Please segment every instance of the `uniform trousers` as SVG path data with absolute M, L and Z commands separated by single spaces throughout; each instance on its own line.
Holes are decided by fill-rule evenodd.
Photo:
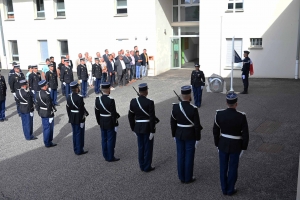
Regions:
M 5 106 L 6 100 L 4 99 L 5 100 L 1 100 L 0 103 L 0 120 L 4 120 L 5 118 L 5 108 L 6 110 Z
M 244 87 L 244 92 L 248 92 L 249 80 L 249 73 L 247 74 L 242 74 L 242 79 Z
M 18 101 L 17 100 L 15 96 L 16 105 L 17 109 L 17 112 L 20 116 L 21 114 Z
M 65 93 L 66 99 L 68 97 L 71 92 L 70 88 L 70 84 L 67 84 L 66 82 L 65 89 Z
M 194 100 L 195 106 L 200 107 L 202 102 L 202 91 L 201 86 L 195 87 L 196 86 L 191 87 L 193 88 Z
M 43 133 L 44 143 L 46 147 L 50 147 L 53 143 L 52 142 L 53 138 L 54 126 L 54 118 L 52 122 L 53 123 L 49 123 L 49 118 L 44 118 L 42 117 Z
M 114 152 L 116 141 L 116 135 L 117 135 L 114 129 L 106 129 L 100 128 L 101 130 L 101 137 L 102 149 L 103 157 L 104 157 L 106 161 L 111 161 L 115 158 L 114 156 Z
M 52 101 L 53 105 L 57 105 L 58 104 L 57 101 L 57 89 L 51 89 L 50 94 Z
M 30 140 L 34 137 L 33 134 L 33 117 L 30 116 L 30 113 L 21 113 L 22 126 L 24 134 L 26 140 Z
M 141 70 L 141 66 L 136 66 L 136 77 L 138 80 L 141 76 L 139 75 L 141 75 L 140 68 Z
M 87 80 L 82 80 L 81 85 L 81 95 L 84 97 L 88 96 L 87 95 Z
M 192 180 L 193 174 L 194 161 L 195 149 L 195 145 L 196 141 L 194 140 L 183 140 L 176 138 L 177 154 L 177 163 L 178 175 L 179 179 L 183 182 L 188 182 Z
M 96 78 L 94 91 L 95 91 L 96 94 L 99 94 L 100 92 L 101 77 L 100 79 L 98 78 Z
M 85 124 L 82 129 L 80 126 L 80 124 L 70 124 L 72 125 L 73 135 L 73 146 L 74 152 L 76 155 L 80 155 L 81 154 L 84 152 L 84 142 L 85 128 Z
M 152 140 L 149 140 L 150 133 L 145 134 L 141 133 L 135 133 L 137 134 L 138 148 L 138 157 L 140 168 L 143 171 L 149 171 L 151 168 L 153 152 L 154 140 L 154 136 Z
M 220 178 L 221 186 L 223 194 L 227 194 L 229 195 L 233 193 L 235 188 L 235 184 L 237 180 L 238 174 L 238 167 L 240 152 L 236 153 L 227 153 L 223 151 L 219 150 L 220 171 Z

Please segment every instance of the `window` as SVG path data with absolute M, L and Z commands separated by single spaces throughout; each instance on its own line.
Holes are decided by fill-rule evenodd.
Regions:
M 9 41 L 10 46 L 10 50 L 12 61 L 11 59 L 12 63 L 14 61 L 18 62 L 19 61 L 19 57 L 18 48 L 17 41 L 15 40 L 11 40 L 13 41 Z
M 45 18 L 44 2 L 44 0 L 35 0 L 36 13 L 36 17 L 39 18 Z
M 190 27 L 181 27 L 181 35 L 199 35 L 199 26 L 192 26 Z
M 61 56 L 65 56 L 69 54 L 68 47 L 68 41 L 66 40 L 60 40 L 59 42 L 60 50 L 60 54 Z
M 262 47 L 262 38 L 250 38 L 251 46 L 252 47 Z
M 13 4 L 12 0 L 5 0 L 5 4 L 6 18 L 9 19 L 14 19 L 14 15 Z
M 232 58 L 233 57 L 232 50 L 232 38 L 228 38 L 226 39 L 227 47 L 227 51 L 226 62 L 226 66 L 231 66 Z M 234 41 L 234 49 L 241 58 L 243 58 L 242 55 L 243 55 L 242 52 L 242 39 L 240 39 L 236 38 Z M 240 63 L 234 63 L 234 66 L 237 67 L 242 67 L 242 64 Z
M 236 11 L 234 10 L 241 11 L 243 10 L 243 0 L 228 0 L 228 7 L 227 9 L 231 11 Z
M 127 0 L 116 0 L 116 14 L 127 14 Z
M 178 22 L 195 21 L 199 21 L 199 4 L 200 0 L 173 0 L 173 22 Z
M 38 41 L 39 45 L 40 57 L 40 61 L 44 63 L 45 62 L 48 57 L 49 59 L 48 49 L 48 45 L 47 40 L 40 40 Z
M 66 16 L 65 11 L 65 5 L 64 0 L 56 0 L 56 16 L 59 18 L 60 17 L 64 18 Z

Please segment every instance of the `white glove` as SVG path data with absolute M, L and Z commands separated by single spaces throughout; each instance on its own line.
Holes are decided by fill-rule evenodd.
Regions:
M 196 141 L 195 146 L 196 150 L 197 149 L 199 141 Z
M 201 90 L 203 90 L 203 87 L 205 86 L 201 86 Z
M 119 127 L 115 127 L 114 129 L 116 133 L 118 129 L 118 128 Z
M 85 123 L 80 123 L 80 128 L 84 128 Z
M 218 152 L 219 152 L 218 146 L 217 148 Z
M 53 118 L 49 118 L 49 123 L 51 124 L 53 122 Z
M 35 92 L 36 91 L 32 90 L 32 93 L 35 94 Z
M 152 133 L 150 133 L 149 140 L 152 140 L 154 136 L 154 134 Z
M 34 112 L 30 112 L 30 116 L 33 117 L 34 117 Z
M 16 93 L 12 93 L 14 96 L 16 99 Z
M 176 141 L 176 137 L 173 137 L 174 141 Z
M 63 84 L 64 85 L 66 86 L 66 83 L 64 81 Z
M 96 81 L 96 77 L 93 77 L 93 81 Z
M 243 155 L 244 150 L 242 150 L 239 156 L 241 159 L 242 153 Z
M 80 83 L 82 83 L 82 80 L 79 80 Z
M 134 132 L 133 132 L 135 135 L 137 138 L 137 134 Z
M 51 92 L 51 88 L 48 88 L 49 92 Z

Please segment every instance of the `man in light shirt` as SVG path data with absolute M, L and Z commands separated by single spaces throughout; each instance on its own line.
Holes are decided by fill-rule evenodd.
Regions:
M 76 64 L 75 68 L 79 67 L 77 66 L 80 65 L 81 62 L 80 61 L 81 57 L 82 59 L 82 54 L 80 52 L 78 55 L 78 59 L 76 60 Z
M 42 74 L 41 75 L 43 80 L 47 79 L 45 78 L 46 72 L 50 71 L 49 70 L 48 64 L 49 65 L 50 64 L 50 60 L 48 57 L 46 60 L 46 65 L 43 66 L 42 70 Z
M 131 78 L 130 78 L 132 81 L 133 82 L 137 81 L 135 80 L 136 74 L 135 76 L 136 73 L 135 68 L 136 70 L 135 63 L 135 59 L 134 55 L 135 53 L 132 49 L 130 52 L 131 61 L 130 66 L 131 64 L 131 75 L 130 73 Z
M 92 71 L 92 58 L 90 55 L 87 59 L 88 61 L 86 62 L 86 66 L 88 73 L 88 83 L 90 87 L 93 87 Z

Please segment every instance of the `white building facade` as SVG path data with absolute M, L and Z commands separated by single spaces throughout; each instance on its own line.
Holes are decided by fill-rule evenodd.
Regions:
M 147 49 L 148 55 L 151 56 L 149 75 L 154 76 L 162 73 L 170 69 L 189 67 L 195 62 L 199 62 L 203 71 L 208 76 L 214 73 L 226 77 L 230 76 L 231 56 L 231 38 L 235 36 L 235 49 L 242 58 L 242 50 L 250 50 L 250 57 L 254 63 L 254 77 L 285 78 L 294 78 L 298 30 L 299 8 L 299 1 L 295 0 L 144 0 L 90 0 L 86 1 L 72 0 L 0 0 L 1 24 L 0 56 L 3 69 L 10 68 L 13 61 L 20 63 L 22 69 L 26 69 L 28 65 L 37 63 L 41 69 L 47 57 L 54 56 L 56 63 L 60 61 L 60 56 L 68 54 L 74 62 L 77 58 L 78 53 L 88 53 L 95 58 L 97 52 L 104 54 L 105 49 L 117 53 L 120 49 L 133 50 L 133 46 L 138 46 L 139 50 Z M 235 64 L 234 76 L 240 77 L 241 64 Z

